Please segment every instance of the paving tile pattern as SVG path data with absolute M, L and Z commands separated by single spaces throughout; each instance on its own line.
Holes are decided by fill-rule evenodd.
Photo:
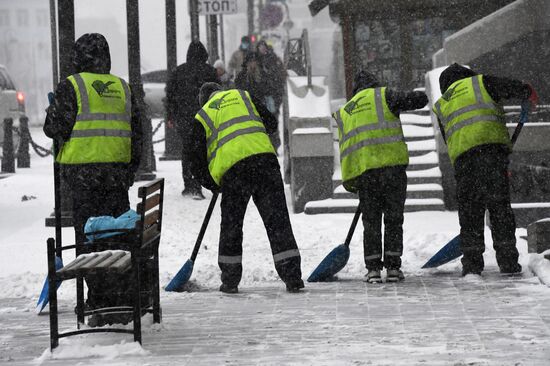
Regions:
M 45 365 L 100 364 L 188 365 L 544 365 L 550 365 L 550 289 L 538 283 L 537 278 L 502 278 L 496 273 L 485 273 L 483 280 L 469 280 L 449 273 L 418 276 L 409 276 L 403 283 L 374 285 L 365 283 L 358 279 L 321 284 L 308 284 L 306 292 L 299 294 L 288 294 L 280 283 L 268 283 L 257 287 L 241 288 L 238 295 L 224 295 L 212 289 L 192 293 L 163 295 L 163 325 L 157 328 L 147 325 L 151 320 L 146 318 L 143 345 L 149 353 L 146 357 L 131 356 L 108 360 L 101 359 L 45 360 Z M 48 316 L 35 316 L 29 309 L 29 299 L 0 299 L 0 364 L 28 365 L 47 348 L 49 343 Z M 131 337 L 118 334 L 100 335 L 85 335 L 78 341 L 85 345 L 117 343 L 126 338 L 129 342 Z M 61 329 L 74 327 L 73 304 L 62 305 Z

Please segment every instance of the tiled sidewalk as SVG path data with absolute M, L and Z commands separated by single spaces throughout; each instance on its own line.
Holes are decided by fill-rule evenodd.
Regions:
M 163 294 L 163 325 L 160 330 L 145 326 L 143 345 L 150 355 L 121 357 L 114 360 L 94 359 L 47 360 L 45 364 L 65 364 L 226 365 L 418 365 L 548 365 L 550 358 L 550 289 L 538 283 L 537 278 L 503 278 L 488 269 L 481 280 L 462 279 L 458 274 L 427 274 L 417 277 L 409 276 L 405 282 L 396 284 L 369 285 L 359 280 L 307 285 L 307 291 L 301 294 L 287 294 L 281 282 L 253 288 L 243 287 L 238 295 L 225 295 L 213 290 L 181 294 Z M 24 309 L 29 307 L 29 300 L 0 299 L 0 364 L 27 365 L 48 347 L 48 318 Z M 101 335 L 93 334 L 71 342 L 85 345 L 118 343 L 123 339 L 130 341 L 131 337 L 118 334 Z M 61 328 L 73 327 L 72 304 L 64 303 Z

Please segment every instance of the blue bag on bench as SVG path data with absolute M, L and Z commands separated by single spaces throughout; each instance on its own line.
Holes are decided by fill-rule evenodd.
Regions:
M 97 239 L 105 238 L 123 234 L 125 232 L 114 232 L 93 234 L 97 231 L 120 229 L 134 229 L 136 222 L 141 218 L 133 208 L 118 217 L 106 216 L 90 217 L 85 224 L 85 233 L 88 240 L 93 241 Z

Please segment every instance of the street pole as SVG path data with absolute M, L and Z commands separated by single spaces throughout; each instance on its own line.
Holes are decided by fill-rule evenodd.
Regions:
M 200 39 L 199 24 L 199 15 L 198 0 L 189 0 L 190 19 L 191 29 L 191 40 L 194 41 L 199 41 Z
M 175 0 L 165 0 L 166 12 L 165 10 L 166 22 L 166 38 L 167 60 L 167 79 L 177 66 L 177 46 L 176 23 L 176 9 Z M 177 160 L 181 158 L 181 140 L 175 129 L 175 125 L 176 121 L 171 120 L 171 124 L 168 123 L 168 119 L 172 119 L 174 116 L 168 116 L 165 112 L 165 121 L 164 125 L 165 137 L 165 148 L 164 155 L 159 158 L 159 160 Z
M 210 53 L 211 65 L 219 58 L 218 39 L 218 26 L 217 15 L 208 15 L 209 20 L 208 25 L 209 23 L 210 43 Z
M 53 90 L 55 91 L 58 81 L 65 79 L 74 73 L 72 58 L 73 52 L 72 52 L 75 39 L 74 16 L 74 0 L 58 0 L 56 10 L 56 4 L 55 0 L 50 0 L 50 11 L 52 54 L 52 78 Z M 72 194 L 71 189 L 62 177 L 60 165 L 55 162 L 55 157 L 59 149 L 59 141 L 54 140 L 54 206 L 54 213 L 45 219 L 45 223 L 46 227 L 55 227 L 56 247 L 59 256 L 62 239 L 61 228 L 73 226 L 72 213 Z M 56 36 L 59 30 L 59 38 Z
M 247 7 L 248 27 L 248 35 L 250 35 L 254 33 L 254 0 L 247 0 Z
M 152 132 L 151 121 L 148 115 L 148 109 L 144 101 L 144 92 L 141 77 L 140 46 L 139 17 L 139 0 L 126 0 L 127 22 L 128 58 L 128 64 L 129 82 L 131 90 L 139 107 L 143 136 L 143 148 L 140 166 L 136 176 L 136 180 L 152 180 L 156 178 L 156 174 L 152 173 L 154 156 L 152 142 Z
M 220 14 L 219 16 L 220 32 L 220 44 L 221 54 L 221 58 L 225 66 L 225 48 L 224 29 L 224 23 L 223 14 Z

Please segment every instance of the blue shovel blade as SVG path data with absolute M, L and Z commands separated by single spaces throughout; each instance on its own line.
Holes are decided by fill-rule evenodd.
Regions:
M 455 259 L 461 257 L 462 253 L 460 249 L 460 237 L 461 236 L 457 235 L 442 248 L 431 258 L 422 266 L 423 269 L 428 268 L 434 268 L 449 262 Z
M 190 278 L 192 274 L 193 268 L 193 261 L 189 258 L 165 288 L 165 291 L 176 292 L 182 291 L 183 286 L 187 283 Z
M 321 282 L 328 281 L 344 267 L 347 263 L 350 256 L 350 250 L 348 246 L 341 244 L 333 249 L 322 261 L 317 267 L 311 274 L 307 280 L 309 282 Z
M 46 277 L 44 284 L 37 303 L 36 310 L 37 314 L 40 314 L 48 303 L 49 301 L 49 297 L 48 293 L 49 289 L 48 278 Z M 59 269 L 63 268 L 63 264 L 62 259 L 57 256 L 55 258 L 55 263 L 56 271 L 61 270 Z M 60 286 L 62 281 L 57 281 L 57 289 Z

